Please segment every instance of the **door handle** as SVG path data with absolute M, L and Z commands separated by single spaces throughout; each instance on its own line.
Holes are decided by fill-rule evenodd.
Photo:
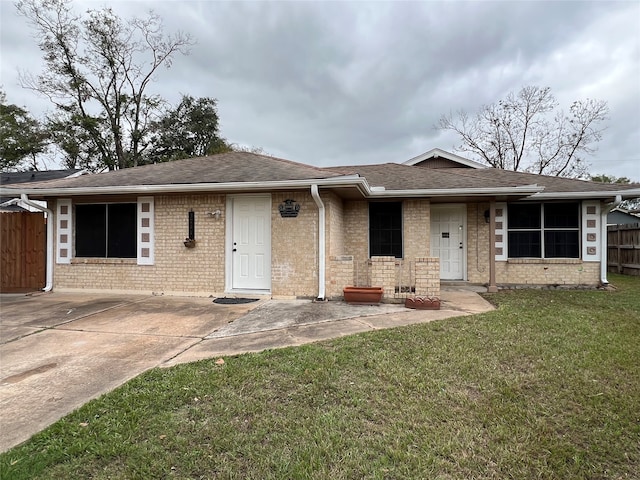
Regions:
M 234 248 L 233 247 L 232 252 L 236 252 L 237 250 L 238 249 Z
M 463 249 L 463 242 L 460 242 L 459 245 L 459 249 Z

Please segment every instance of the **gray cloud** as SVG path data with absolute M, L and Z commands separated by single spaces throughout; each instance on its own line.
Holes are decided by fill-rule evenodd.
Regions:
M 143 15 L 150 7 L 164 19 L 167 31 L 181 30 L 190 33 L 197 42 L 189 56 L 177 58 L 169 71 L 161 72 L 152 88 L 170 101 L 177 101 L 181 93 L 218 98 L 223 134 L 233 142 L 262 147 L 272 154 L 316 165 L 326 165 L 402 161 L 434 147 L 449 149 L 457 142 L 453 135 L 432 128 L 442 114 L 462 109 L 470 112 L 528 84 L 550 86 L 565 109 L 575 99 L 590 97 L 607 100 L 611 108 L 609 127 L 596 156 L 589 158 L 595 172 L 640 178 L 640 34 L 636 32 L 640 9 L 638 3 L 616 2 L 391 2 L 387 3 L 337 2 L 138 2 L 107 2 L 122 16 Z M 25 105 L 36 114 L 47 105 L 15 85 L 15 69 L 19 66 L 38 72 L 40 62 L 37 47 L 25 28 L 24 19 L 15 17 L 11 3 L 1 2 L 2 34 L 1 80 L 11 102 Z M 89 1 L 79 6 L 97 6 Z

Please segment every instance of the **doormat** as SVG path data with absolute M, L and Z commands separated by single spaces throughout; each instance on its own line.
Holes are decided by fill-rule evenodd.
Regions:
M 254 302 L 259 300 L 258 299 L 246 298 L 233 298 L 224 297 L 220 298 L 213 299 L 213 303 L 220 304 L 243 304 L 250 303 Z

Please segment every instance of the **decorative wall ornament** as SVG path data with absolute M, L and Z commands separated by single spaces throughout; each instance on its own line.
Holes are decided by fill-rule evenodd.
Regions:
M 292 199 L 287 199 L 278 206 L 280 214 L 282 218 L 293 218 L 297 217 L 300 209 L 300 205 L 296 201 Z

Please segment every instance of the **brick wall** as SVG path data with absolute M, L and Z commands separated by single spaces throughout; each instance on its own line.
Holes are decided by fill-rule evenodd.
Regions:
M 579 259 L 513 259 L 506 261 L 496 261 L 496 284 L 505 286 L 512 285 L 598 285 L 600 277 L 599 262 L 585 262 Z M 468 280 L 472 283 L 487 283 L 489 279 L 489 227 L 484 218 L 484 211 L 489 208 L 489 203 L 472 204 L 467 205 L 467 252 Z
M 424 296 L 434 298 L 440 298 L 440 267 L 438 258 L 430 257 L 424 257 L 415 259 L 415 296 Z
M 318 292 L 318 208 L 309 191 L 292 191 L 272 193 L 272 295 L 277 298 L 296 296 L 301 297 L 316 297 Z M 298 216 L 294 218 L 282 218 L 278 210 L 278 204 L 289 198 L 293 199 L 301 206 Z
M 599 284 L 600 276 L 600 269 L 599 262 L 584 262 L 580 260 L 552 259 L 512 259 L 505 262 L 496 262 L 496 282 L 499 286 L 522 285 L 585 285 L 594 286 Z
M 411 199 L 403 201 L 402 207 L 403 213 L 403 241 L 404 259 L 412 261 L 416 258 L 428 257 L 430 254 L 430 204 L 429 200 L 423 199 Z
M 136 259 L 74 259 L 71 265 L 56 264 L 54 268 L 54 288 L 59 289 L 73 289 L 153 292 L 207 294 L 219 294 L 224 291 L 225 253 L 225 195 L 203 195 L 155 196 L 155 264 L 147 266 L 136 265 Z M 195 215 L 195 236 L 197 243 L 195 248 L 186 248 L 183 243 L 188 234 L 188 213 L 192 208 Z M 218 220 L 206 213 L 220 209 L 222 215 Z
M 344 252 L 340 253 L 353 256 L 354 268 L 361 270 L 368 259 L 369 252 L 368 237 L 368 201 L 345 201 L 343 209 L 344 227 Z
M 489 203 L 468 203 L 467 208 L 467 278 L 470 283 L 487 283 L 489 280 L 489 226 L 484 217 L 484 213 L 489 207 Z

